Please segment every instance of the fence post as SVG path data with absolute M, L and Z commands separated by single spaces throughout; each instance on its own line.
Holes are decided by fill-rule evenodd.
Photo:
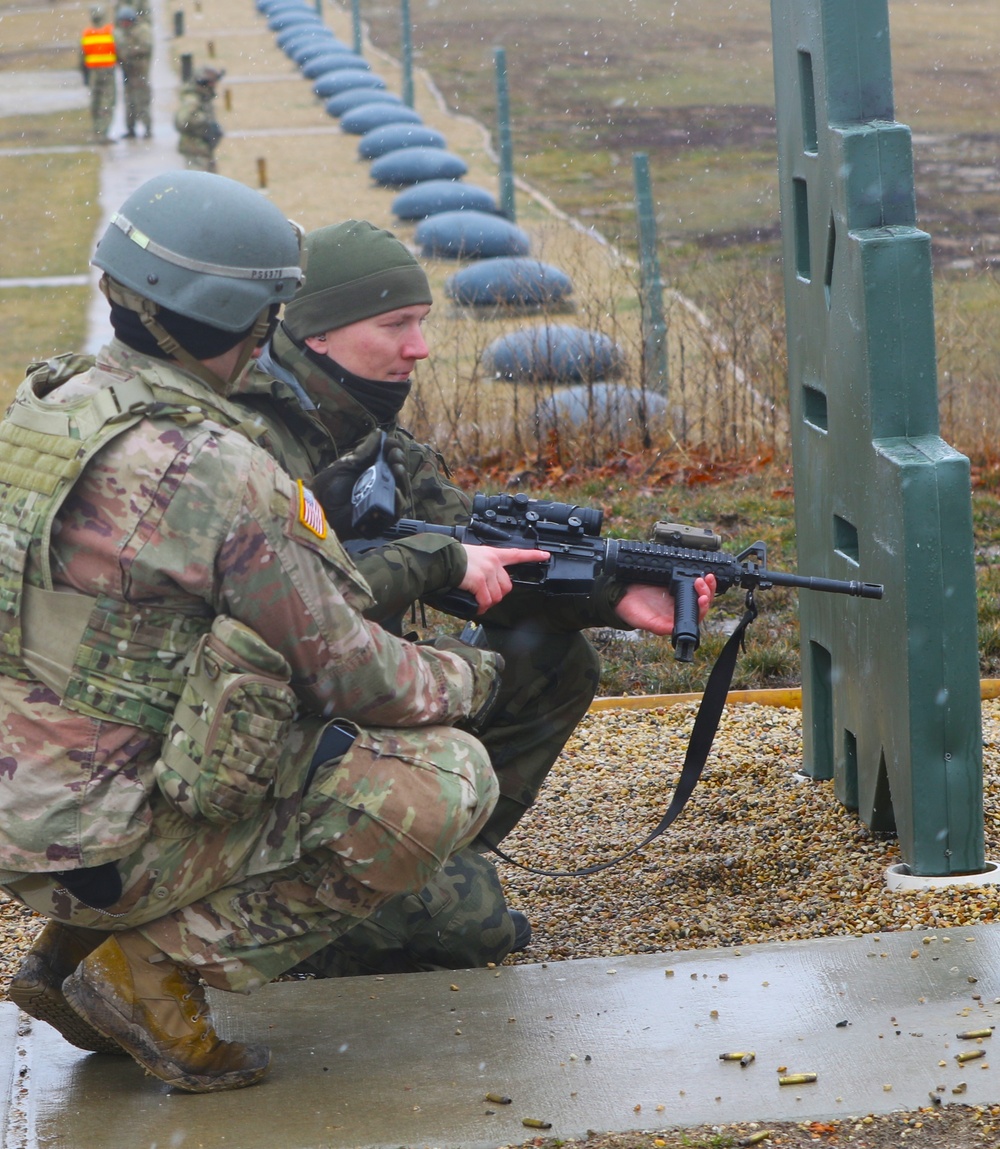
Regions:
M 356 54 L 362 55 L 363 42 L 362 33 L 362 25 L 360 11 L 360 0 L 351 0 L 352 23 L 353 37 L 353 49 Z
M 401 96 L 405 105 L 412 108 L 414 104 L 413 61 L 412 31 L 409 0 L 401 0 L 402 73 L 402 87 Z
M 497 46 L 494 51 L 499 159 L 499 206 L 502 214 L 512 222 L 516 219 L 508 82 L 505 49 Z
M 657 249 L 657 229 L 647 153 L 634 153 L 633 165 L 639 233 L 640 265 L 640 285 L 642 310 L 643 366 L 643 384 L 648 390 L 667 396 L 669 381 L 667 347 L 667 330 L 663 306 L 661 273 Z

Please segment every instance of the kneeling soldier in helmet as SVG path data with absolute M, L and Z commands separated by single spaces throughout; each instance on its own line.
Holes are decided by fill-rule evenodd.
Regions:
M 33 367 L 0 425 L 0 528 L 6 541 L 0 588 L 0 887 L 49 920 L 10 986 L 11 999 L 85 1050 L 127 1053 L 159 1079 L 185 1091 L 204 1092 L 250 1086 L 268 1070 L 268 1049 L 220 1039 L 206 1008 L 205 986 L 244 993 L 268 982 L 362 921 L 388 899 L 421 887 L 481 830 L 498 792 L 487 754 L 472 733 L 496 694 L 500 658 L 455 642 L 413 645 L 363 618 L 372 595 L 307 489 L 283 472 L 263 447 L 264 427 L 227 398 L 301 277 L 300 234 L 269 201 L 243 185 L 205 172 L 169 172 L 142 184 L 113 217 L 95 252 L 116 335 L 93 362 L 69 354 Z M 539 561 L 539 551 L 510 551 L 507 562 Z

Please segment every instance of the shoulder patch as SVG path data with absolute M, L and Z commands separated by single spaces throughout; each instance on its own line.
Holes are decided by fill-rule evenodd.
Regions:
M 311 491 L 304 485 L 302 481 L 298 479 L 296 496 L 298 503 L 298 521 L 318 538 L 325 539 L 327 535 L 327 525 L 323 509 Z

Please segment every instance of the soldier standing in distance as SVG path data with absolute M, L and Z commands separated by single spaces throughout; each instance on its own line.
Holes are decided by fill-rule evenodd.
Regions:
M 217 94 L 217 85 L 225 74 L 223 69 L 205 65 L 195 70 L 190 81 L 182 87 L 174 122 L 179 135 L 178 150 L 184 156 L 188 169 L 216 172 L 215 149 L 225 133 L 216 118 L 213 105 Z
M 267 428 L 227 399 L 303 274 L 300 234 L 273 204 L 241 183 L 205 172 L 169 171 L 146 181 L 115 213 L 94 255 L 116 335 L 95 358 L 56 356 L 27 376 L 0 426 L 0 531 L 13 542 L 0 579 L 0 887 L 49 920 L 10 984 L 10 999 L 83 1049 L 126 1053 L 164 1082 L 191 1093 L 233 1089 L 258 1082 L 270 1066 L 267 1048 L 220 1040 L 209 1013 L 204 986 L 244 993 L 270 981 L 401 893 L 417 889 L 478 833 L 496 802 L 497 786 L 485 749 L 472 733 L 495 700 L 501 658 L 450 640 L 417 645 L 393 636 L 361 614 L 373 603 L 370 589 L 329 528 L 318 501 L 259 445 Z M 542 551 L 503 551 L 511 563 L 544 560 Z M 483 607 L 511 589 L 497 577 Z
M 91 24 L 84 31 L 81 38 L 81 65 L 84 81 L 90 88 L 91 101 L 90 106 L 95 141 L 104 145 L 113 141 L 109 134 L 116 100 L 116 55 L 114 25 L 107 21 L 107 14 L 104 8 L 96 6 L 90 10 Z
M 123 6 L 116 15 L 115 46 L 118 63 L 122 72 L 126 130 L 124 138 L 136 138 L 136 127 L 140 125 L 144 128 L 146 139 L 152 136 L 151 112 L 150 67 L 152 48 L 152 30 L 148 20 L 139 20 L 136 10 L 129 6 Z

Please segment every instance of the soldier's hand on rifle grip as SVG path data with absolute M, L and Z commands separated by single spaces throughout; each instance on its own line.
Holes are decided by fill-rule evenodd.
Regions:
M 675 624 L 675 602 L 673 594 L 666 587 L 643 584 L 631 584 L 614 610 L 621 620 L 628 625 L 661 636 L 673 635 Z M 694 578 L 693 591 L 697 605 L 697 621 L 701 623 L 709 610 L 716 591 L 716 580 L 714 574 Z
M 547 562 L 550 556 L 546 551 L 518 548 L 495 548 L 477 545 L 463 545 L 467 559 L 467 570 L 458 588 L 474 595 L 478 606 L 478 613 L 482 614 L 498 603 L 512 588 L 512 582 L 506 567 L 517 564 Z

